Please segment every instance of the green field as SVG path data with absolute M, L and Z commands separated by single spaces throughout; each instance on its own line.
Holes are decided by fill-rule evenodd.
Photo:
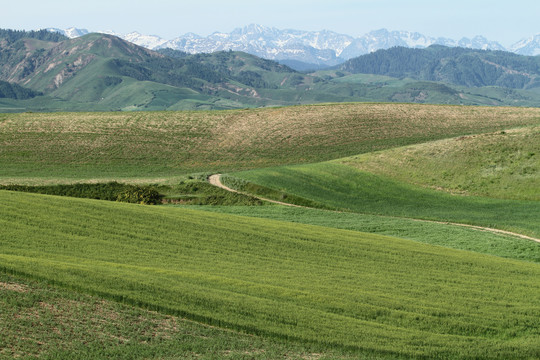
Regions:
M 492 108 L 404 104 L 329 104 L 281 108 L 204 112 L 140 112 L 132 113 L 112 112 L 96 113 L 0 114 L 0 184 L 35 184 L 89 181 L 121 181 L 153 183 L 174 183 L 182 175 L 198 172 L 241 170 L 289 164 L 312 163 L 437 139 L 504 129 L 540 123 L 540 108 Z
M 173 359 L 273 359 L 279 358 L 292 359 L 353 359 L 358 357 L 343 351 L 338 352 L 320 347 L 246 334 L 217 328 L 178 317 L 146 310 L 97 297 L 82 294 L 11 276 L 0 274 L 0 323 L 2 327 L 2 336 L 0 340 L 0 358 L 81 359 L 95 358 L 120 359 L 148 358 Z
M 314 342 L 363 354 L 387 355 L 391 357 L 496 358 L 534 358 L 540 355 L 538 320 L 540 316 L 540 270 L 537 264 L 454 250 L 395 238 L 344 230 L 180 209 L 153 207 L 1 191 L 0 195 L 2 236 L 0 258 L 4 271 L 41 279 L 76 290 L 216 325 L 273 337 L 310 343 Z
M 540 243 L 515 236 L 449 224 L 456 223 L 488 227 L 540 238 L 539 109 L 356 103 L 222 111 L 99 113 L 0 114 L 0 207 L 0 358 L 191 358 L 214 359 L 540 359 Z M 210 174 L 223 173 L 222 181 L 249 194 L 230 193 L 205 182 Z M 308 206 L 303 209 L 272 205 L 250 194 Z M 385 77 L 356 75 L 335 81 L 386 82 Z M 119 201 L 141 202 L 137 195 L 145 190 L 159 205 L 126 204 Z
M 362 213 L 451 222 L 497 228 L 533 236 L 540 238 L 540 203 L 536 201 L 494 199 L 485 197 L 457 196 L 439 191 L 424 188 L 397 181 L 390 178 L 365 172 L 348 165 L 348 160 L 335 161 L 313 164 L 252 170 L 233 174 L 236 177 L 270 188 L 275 189 L 331 207 L 341 210 Z
M 388 176 L 400 181 L 460 194 L 511 199 L 540 200 L 540 127 L 528 127 L 496 132 L 448 139 L 361 155 L 344 161 L 349 165 L 372 173 Z
M 244 206 L 203 206 L 195 208 L 200 210 L 247 216 L 256 217 L 342 229 L 385 235 L 436 245 L 514 259 L 536 262 L 540 262 L 540 244 L 530 240 L 528 241 L 518 237 L 459 226 L 422 221 L 412 219 L 345 212 L 337 212 L 313 209 L 280 206 L 271 206 L 248 207 Z

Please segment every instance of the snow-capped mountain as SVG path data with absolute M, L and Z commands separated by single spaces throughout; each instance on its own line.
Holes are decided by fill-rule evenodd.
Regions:
M 510 49 L 513 52 L 522 55 L 535 56 L 540 55 L 540 33 L 525 39 L 523 39 L 516 43 L 511 46 Z
M 389 31 L 385 29 L 380 29 L 366 34 L 356 39 L 342 52 L 341 57 L 344 61 L 355 57 L 373 52 L 380 49 L 386 49 L 397 46 L 416 48 L 424 48 L 436 43 L 436 39 L 427 37 L 421 34 L 415 32 L 399 31 Z
M 416 32 L 400 31 L 389 31 L 385 29 L 374 31 L 354 40 L 341 54 L 341 58 L 347 60 L 355 57 L 373 52 L 380 49 L 388 49 L 392 47 L 399 46 L 414 48 L 425 48 L 431 45 L 437 44 L 452 47 L 461 47 L 488 50 L 506 50 L 503 46 L 496 42 L 488 40 L 481 36 L 477 36 L 472 39 L 464 38 L 458 41 L 441 37 L 437 38 L 429 37 Z
M 168 40 L 152 35 L 143 35 L 137 32 L 126 34 L 118 34 L 112 31 L 99 31 L 103 33 L 114 35 L 141 46 L 155 50 L 163 48 L 170 48 L 189 53 L 208 53 L 225 50 L 243 51 L 263 58 L 281 61 L 294 61 L 312 64 L 333 66 L 349 59 L 381 49 L 386 49 L 396 46 L 401 46 L 413 48 L 423 48 L 436 44 L 453 47 L 457 46 L 462 47 L 487 50 L 508 50 L 496 41 L 491 41 L 482 36 L 476 36 L 471 39 L 465 38 L 458 40 L 429 37 L 416 32 L 402 31 L 389 31 L 385 29 L 376 30 L 357 38 L 327 30 L 319 31 L 283 30 L 253 24 L 242 28 L 238 28 L 229 33 L 217 32 L 205 37 L 190 33 Z M 509 50 L 522 55 L 540 55 L 540 34 L 523 40 L 511 46 Z M 71 38 L 87 34 L 89 30 L 72 28 L 64 30 L 52 28 L 49 31 L 57 31 Z
M 72 27 L 67 29 L 49 28 L 45 30 L 47 30 L 53 32 L 57 32 L 71 39 L 74 38 L 82 36 L 87 34 L 90 32 L 86 29 L 80 29 Z
M 489 41 L 489 40 L 482 36 L 476 36 L 471 39 L 465 37 L 458 41 L 456 45 L 452 45 L 467 48 L 487 50 L 494 50 L 507 51 L 507 49 L 503 46 L 497 42 L 493 41 Z
M 124 35 L 119 36 L 125 40 L 150 49 L 156 49 L 160 47 L 168 41 L 156 35 L 143 35 L 137 32 L 131 32 L 131 33 Z
M 212 52 L 226 50 L 244 51 L 265 58 L 275 60 L 296 60 L 309 63 L 330 65 L 334 65 L 341 62 L 338 58 L 339 54 L 353 41 L 352 37 L 328 31 L 317 31 L 313 32 L 294 30 L 284 30 L 256 25 L 250 25 L 243 28 L 238 28 L 229 33 L 216 32 L 206 37 L 201 37 L 191 33 L 184 35 L 162 44 L 157 48 L 164 48 L 168 47 L 190 53 Z

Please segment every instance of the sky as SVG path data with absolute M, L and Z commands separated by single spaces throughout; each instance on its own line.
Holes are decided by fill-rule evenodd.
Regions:
M 66 0 L 18 0 L 3 5 L 1 12 L 0 28 L 27 30 L 53 27 L 65 29 L 70 27 L 83 28 L 93 31 L 111 30 L 123 34 L 135 31 L 149 35 L 157 35 L 169 40 L 189 32 L 205 36 L 217 31 L 226 32 L 251 24 L 258 24 L 280 29 L 315 30 L 328 30 L 357 37 L 378 29 L 415 31 L 427 36 L 457 39 L 479 35 L 508 46 L 524 38 L 540 33 L 540 0 L 515 0 L 511 1 L 487 0 L 457 0 L 449 1 L 427 0 L 331 0 L 323 1 L 315 0 L 233 1 L 196 0 L 186 1 L 160 0 L 94 0 L 90 1 Z

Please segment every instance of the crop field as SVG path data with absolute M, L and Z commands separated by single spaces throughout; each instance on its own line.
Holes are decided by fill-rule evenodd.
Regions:
M 462 226 L 468 224 L 540 238 L 540 108 L 519 108 L 357 103 L 218 111 L 0 114 L 0 358 L 28 358 L 205 359 L 540 359 L 540 243 L 514 235 Z M 244 193 L 231 192 L 208 183 L 208 175 L 219 173 L 223 183 Z M 270 204 L 257 196 L 305 206 L 292 207 Z M 358 81 L 377 82 L 384 78 L 358 76 Z
M 0 323 L 2 327 L 2 336 L 0 340 L 0 358 L 80 359 L 97 358 L 118 359 L 151 358 L 214 359 L 218 358 L 235 359 L 307 359 L 356 359 L 346 352 L 337 352 L 327 349 L 236 332 L 217 328 L 177 317 L 122 304 L 94 296 L 90 296 L 49 286 L 43 283 L 0 274 Z
M 125 181 L 143 183 L 164 183 L 176 181 L 178 176 L 199 172 L 215 171 L 220 172 L 282 165 L 318 162 L 437 139 L 497 130 L 540 123 L 540 108 L 491 108 L 403 104 L 329 104 L 296 107 L 206 112 L 160 112 L 48 113 L 0 114 L 0 183 L 40 185 L 47 183 L 65 183 L 81 181 Z
M 201 206 L 195 208 L 200 210 L 285 221 L 299 223 L 378 234 L 413 240 L 425 243 L 503 257 L 540 263 L 540 243 L 510 235 L 490 232 L 454 225 L 420 221 L 413 219 L 346 212 L 337 212 L 315 209 L 281 206 L 270 206 L 249 207 L 243 206 Z
M 156 207 L 2 191 L 0 195 L 1 228 L 0 259 L 3 270 L 21 276 L 31 277 L 76 290 L 194 320 L 280 339 L 319 344 L 368 356 L 447 358 L 537 358 L 540 354 L 539 336 L 540 300 L 540 269 L 537 264 L 461 251 L 378 235 L 263 219 L 258 219 L 167 207 Z
M 458 196 L 397 181 L 390 178 L 365 172 L 348 165 L 348 159 L 321 163 L 252 170 L 233 174 L 237 177 L 269 188 L 276 189 L 340 210 L 369 214 L 393 216 L 468 224 L 502 229 L 540 238 L 540 202 L 536 201 L 494 199 L 485 197 Z

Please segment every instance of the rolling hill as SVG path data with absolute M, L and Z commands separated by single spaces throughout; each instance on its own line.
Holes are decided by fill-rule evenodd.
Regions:
M 539 124 L 540 110 L 535 108 L 471 107 L 407 104 L 328 104 L 318 105 L 243 110 L 182 112 L 45 113 L 0 114 L 0 141 L 3 145 L 0 154 L 0 181 L 4 184 L 14 183 L 69 182 L 88 180 L 126 180 L 138 182 L 169 182 L 183 175 L 199 172 L 240 170 L 282 165 L 318 162 L 437 139 L 505 129 L 513 127 Z
M 495 198 L 540 201 L 540 156 L 540 127 L 526 127 L 509 130 L 443 140 L 356 156 L 346 162 L 359 169 L 386 176 L 408 183 L 464 195 L 474 195 Z
M 0 222 L 4 230 L 0 244 L 2 270 L 47 281 L 69 288 L 215 325 L 270 337 L 350 351 L 361 357 L 454 358 L 535 358 L 538 354 L 538 281 L 539 271 L 538 264 L 448 249 L 395 238 L 344 230 L 196 211 L 16 193 L 1 191 L 0 196 Z
M 107 34 L 89 34 L 73 39 L 46 32 L 0 31 L 0 103 L 1 110 L 125 110 L 121 111 L 0 114 L 0 184 L 11 185 L 0 190 L 0 357 L 80 358 L 389 359 L 531 359 L 540 358 L 540 263 L 539 180 L 540 108 L 342 102 L 381 99 L 394 102 L 429 102 L 461 104 L 538 104 L 537 60 L 503 53 L 432 47 L 419 53 L 397 48 L 356 59 L 346 68 L 306 74 L 245 53 L 232 51 L 192 55 L 169 49 L 153 52 Z M 250 194 L 231 193 L 207 183 L 208 175 L 223 172 L 223 181 Z M 315 208 L 291 208 L 267 203 L 249 193 L 310 206 Z M 252 107 L 322 102 L 330 100 L 342 103 L 246 109 Z M 143 205 L 142 191 L 149 192 L 155 205 Z M 10 191 L 6 190 L 41 191 L 52 195 Z M 196 109 L 200 111 L 126 111 Z
M 75 187 L 95 189 L 108 180 L 150 185 L 180 202 L 169 205 L 143 205 L 0 190 L 0 320 L 9 319 L 0 339 L 0 358 L 21 355 L 59 358 L 74 354 L 82 358 L 198 358 L 433 359 L 531 359 L 539 356 L 540 244 L 528 239 L 440 222 L 458 222 L 509 230 L 539 238 L 539 202 L 535 198 L 540 110 L 533 108 L 354 103 L 217 111 L 0 114 L 0 183 L 42 185 L 84 182 L 88 185 L 54 187 L 62 196 Z M 268 192 L 285 201 L 300 200 L 339 211 L 285 207 L 229 196 L 235 207 L 184 205 L 221 196 L 205 179 L 214 172 L 228 171 L 231 182 Z M 461 178 L 451 175 L 455 165 L 470 176 L 488 175 L 486 188 L 471 182 L 470 197 L 433 189 L 434 182 L 451 192 L 453 183 L 443 184 L 433 162 L 460 185 Z M 142 76 L 158 76 L 142 70 L 165 59 L 159 56 L 131 64 L 117 59 L 116 71 L 139 71 Z M 245 55 L 225 52 L 222 63 L 215 55 L 201 55 L 199 61 L 217 72 Z M 504 181 L 524 180 L 511 190 L 491 181 L 496 173 Z M 266 66 L 250 56 L 241 71 L 249 71 Z M 407 171 L 409 182 L 387 170 L 399 167 Z M 262 78 L 268 83 L 279 72 L 275 69 Z M 185 59 L 185 54 L 173 53 L 175 61 Z M 241 73 L 228 69 L 228 80 Z M 146 79 L 135 84 L 160 84 Z M 377 75 L 363 80 L 381 80 Z M 486 190 L 480 197 L 475 188 Z M 57 287 L 60 295 L 49 295 Z
M 534 126 L 460 137 L 389 149 L 326 162 L 259 169 L 236 173 L 231 177 L 225 177 L 226 184 L 238 189 L 264 192 L 266 197 L 274 198 L 287 196 L 293 204 L 297 198 L 322 207 L 330 207 L 341 211 L 466 224 L 503 229 L 540 238 L 539 215 L 539 163 L 536 155 L 540 151 L 538 126 Z

